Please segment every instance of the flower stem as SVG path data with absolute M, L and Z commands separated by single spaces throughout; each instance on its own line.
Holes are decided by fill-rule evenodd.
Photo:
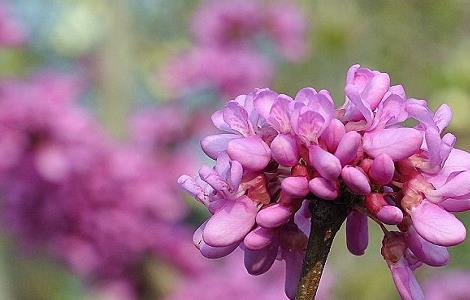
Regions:
M 345 191 L 340 199 L 332 201 L 331 200 L 311 199 L 310 209 L 312 214 L 311 221 L 311 230 L 305 258 L 304 259 L 302 274 L 300 278 L 298 289 L 295 300 L 313 300 L 316 294 L 324 267 L 331 248 L 332 243 L 337 232 L 346 218 L 357 199 L 349 193 Z

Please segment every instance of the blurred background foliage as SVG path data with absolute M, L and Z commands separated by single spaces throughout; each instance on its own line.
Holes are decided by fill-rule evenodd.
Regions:
M 454 118 L 449 130 L 457 133 L 459 146 L 470 151 L 470 4 L 467 0 L 437 1 L 408 0 L 384 1 L 299 0 L 299 4 L 309 23 L 308 56 L 298 63 L 280 61 L 271 87 L 279 92 L 293 95 L 301 86 L 330 89 L 337 103 L 342 103 L 345 72 L 350 65 L 356 63 L 390 73 L 393 84 L 404 84 L 409 96 L 429 100 L 434 109 L 442 102 L 449 103 L 454 110 Z M 191 17 L 198 5 L 198 1 L 182 0 L 102 0 L 16 0 L 11 2 L 12 13 L 27 29 L 29 40 L 25 47 L 0 49 L 0 75 L 2 79 L 26 76 L 36 70 L 47 68 L 82 74 L 93 77 L 93 84 L 82 101 L 101 118 L 108 130 L 118 137 L 126 137 L 125 125 L 129 112 L 139 106 L 173 100 L 172 91 L 164 88 L 158 78 L 158 72 L 170 58 L 190 47 L 192 42 L 189 30 Z M 96 299 L 96 295 L 90 294 L 73 275 L 45 256 L 21 256 L 6 236 L 2 241 L 0 265 L 0 299 Z M 337 236 L 329 262 L 335 276 L 335 293 L 337 299 L 396 299 L 397 295 L 388 271 L 380 255 L 380 233 L 374 224 L 370 224 L 371 232 L 370 245 L 365 256 L 355 257 L 347 253 L 344 236 Z M 452 250 L 452 260 L 449 268 L 470 268 L 470 240 Z M 424 280 L 434 270 L 424 267 L 418 275 Z M 470 216 L 461 218 L 470 226 Z

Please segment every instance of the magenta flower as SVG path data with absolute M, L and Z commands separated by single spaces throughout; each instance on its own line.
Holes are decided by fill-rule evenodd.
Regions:
M 20 98 L 31 98 L 31 95 L 34 95 L 35 101 L 44 101 L 56 104 L 60 104 L 77 101 L 86 88 L 85 80 L 77 74 L 63 73 L 51 70 L 42 70 L 34 73 L 31 77 L 26 80 L 22 79 L 18 79 L 4 80 L 0 82 L 0 97 L 9 99 Z
M 24 29 L 22 25 L 15 19 L 10 14 L 8 6 L 6 2 L 2 0 L 0 3 L 0 47 L 17 47 L 22 45 L 26 40 L 26 34 Z
M 150 254 L 170 264 L 185 273 L 197 273 L 204 267 L 200 261 L 191 259 L 195 250 L 190 241 L 191 232 L 179 222 L 187 215 L 188 208 L 181 198 L 175 183 L 177 172 L 183 172 L 189 164 L 184 161 L 192 156 L 175 153 L 175 162 L 153 159 L 152 152 L 141 145 L 122 146 L 113 141 L 90 115 L 78 107 L 75 98 L 77 86 L 67 79 L 60 80 L 51 75 L 42 75 L 30 81 L 10 81 L 0 83 L 0 153 L 4 156 L 0 161 L 0 189 L 2 193 L 2 222 L 4 230 L 11 234 L 26 251 L 31 252 L 46 251 L 67 264 L 72 270 L 92 285 L 111 284 L 115 282 L 125 282 L 133 289 L 137 288 L 140 269 L 144 259 Z
M 439 272 L 427 279 L 423 286 L 423 288 L 427 296 L 426 299 L 433 300 L 447 299 L 451 300 L 466 299 L 470 296 L 470 288 L 468 284 L 470 279 L 470 275 L 468 271 L 464 270 L 453 270 L 451 271 L 443 272 Z
M 31 81 L 8 81 L 0 83 L 0 104 L 2 108 L 0 114 L 1 133 L 0 137 L 1 151 L 10 158 L 0 163 L 0 177 L 6 176 L 8 181 L 12 174 L 20 171 L 23 167 L 31 168 L 31 172 L 48 182 L 61 182 L 67 179 L 67 176 L 75 171 L 89 167 L 95 153 L 105 141 L 102 131 L 94 120 L 88 116 L 86 112 L 74 105 L 70 105 L 66 102 L 73 102 L 78 92 L 72 92 L 68 83 L 56 81 L 56 77 L 40 77 Z M 48 88 L 43 87 L 40 82 L 45 82 Z M 46 79 L 51 78 L 52 82 Z
M 281 1 L 265 4 L 260 1 L 248 1 L 244 0 L 230 1 L 215 1 L 209 0 L 204 2 L 195 15 L 191 27 L 197 44 L 211 47 L 226 48 L 252 47 L 258 40 L 267 39 L 284 58 L 291 60 L 297 60 L 305 55 L 306 46 L 305 39 L 307 28 L 306 19 L 299 9 L 293 2 Z
M 257 299 L 268 300 L 273 300 L 286 299 L 281 296 L 283 292 L 283 283 L 284 276 L 281 263 L 273 265 L 271 272 L 255 277 L 248 275 L 241 265 L 241 261 L 243 261 L 243 252 L 238 249 L 233 255 L 215 263 L 209 265 L 206 271 L 194 276 L 181 279 L 176 286 L 174 291 L 164 298 L 166 300 L 193 300 L 197 299 L 212 300 L 217 300 L 222 298 L 230 300 L 240 299 L 253 300 Z M 321 300 L 331 299 L 331 290 L 335 283 L 332 272 L 328 268 L 321 282 L 319 292 L 316 299 Z
M 229 254 L 239 245 L 245 252 L 245 265 L 249 273 L 256 275 L 266 272 L 277 258 L 286 260 L 286 292 L 290 299 L 295 296 L 310 229 L 309 225 L 311 217 L 309 204 L 319 198 L 323 201 L 340 201 L 343 195 L 354 200 L 347 219 L 346 233 L 348 249 L 355 255 L 364 255 L 368 245 L 368 217 L 378 223 L 384 232 L 382 254 L 390 269 L 398 290 L 403 299 L 423 299 L 423 294 L 412 272 L 423 263 L 433 266 L 446 265 L 449 259 L 447 248 L 463 242 L 466 236 L 465 226 L 451 213 L 469 210 L 470 153 L 454 148 L 455 138 L 452 134 L 443 132 L 451 119 L 450 107 L 443 105 L 434 114 L 424 100 L 408 99 L 402 86 L 391 86 L 389 75 L 354 65 L 348 72 L 345 88 L 346 102 L 341 108 L 335 109 L 333 100 L 328 92 L 305 88 L 299 91 L 294 99 L 267 89 L 259 89 L 247 95 L 240 95 L 211 116 L 213 123 L 223 133 L 202 138 L 201 145 L 205 153 L 218 162 L 214 168 L 203 167 L 195 179 L 185 175 L 179 178 L 179 184 L 208 208 L 212 216 L 195 235 L 195 243 L 204 256 L 215 258 Z M 414 119 L 419 123 L 414 127 L 404 127 L 404 121 Z M 396 225 L 399 231 L 390 231 L 386 226 Z
M 194 90 L 208 88 L 214 89 L 223 95 L 233 96 L 243 91 L 248 91 L 258 86 L 265 86 L 270 80 L 272 76 L 272 65 L 270 61 L 256 52 L 245 48 L 227 48 L 205 47 L 197 47 L 174 58 L 165 66 L 161 72 L 162 80 L 165 86 L 180 95 L 188 93 Z

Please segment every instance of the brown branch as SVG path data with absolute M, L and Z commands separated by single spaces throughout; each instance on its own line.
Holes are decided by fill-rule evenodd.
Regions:
M 311 231 L 307 248 L 306 255 L 304 259 L 302 274 L 300 279 L 297 293 L 295 299 L 298 300 L 313 300 L 316 294 L 326 261 L 331 248 L 332 243 L 337 232 L 340 228 L 357 199 L 353 198 L 352 195 L 345 191 L 340 199 L 332 201 L 317 199 L 311 199 L 310 209 L 312 213 L 311 224 Z

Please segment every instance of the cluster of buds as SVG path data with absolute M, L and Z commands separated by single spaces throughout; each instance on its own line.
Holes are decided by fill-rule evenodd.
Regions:
M 430 110 L 425 100 L 408 98 L 402 85 L 391 86 L 388 74 L 353 65 L 349 70 L 346 77 L 344 105 L 336 109 L 329 91 L 304 88 L 294 98 L 266 89 L 259 89 L 247 95 L 238 96 L 212 115 L 212 121 L 223 133 L 206 137 L 201 142 L 202 150 L 217 163 L 214 167 L 203 166 L 195 178 L 184 175 L 179 178 L 179 184 L 207 207 L 212 216 L 195 232 L 194 241 L 204 257 L 217 258 L 227 255 L 239 247 L 245 251 L 245 265 L 249 273 L 257 275 L 268 271 L 275 260 L 280 259 L 286 262 L 286 294 L 292 299 L 295 295 L 308 240 L 311 214 L 308 205 L 310 201 L 338 201 L 344 197 L 353 195 L 356 200 L 348 216 L 346 224 L 347 246 L 352 254 L 363 255 L 368 245 L 368 217 L 380 225 L 384 233 L 382 254 L 389 267 L 398 290 L 403 299 L 423 299 L 423 294 L 413 274 L 414 270 L 421 265 L 440 266 L 447 264 L 449 257 L 447 248 L 463 242 L 466 236 L 465 227 L 452 213 L 470 210 L 470 154 L 454 148 L 455 136 L 449 133 L 443 134 L 452 117 L 450 107 L 443 105 L 434 112 Z M 418 122 L 415 127 L 405 127 L 404 123 L 411 118 Z

